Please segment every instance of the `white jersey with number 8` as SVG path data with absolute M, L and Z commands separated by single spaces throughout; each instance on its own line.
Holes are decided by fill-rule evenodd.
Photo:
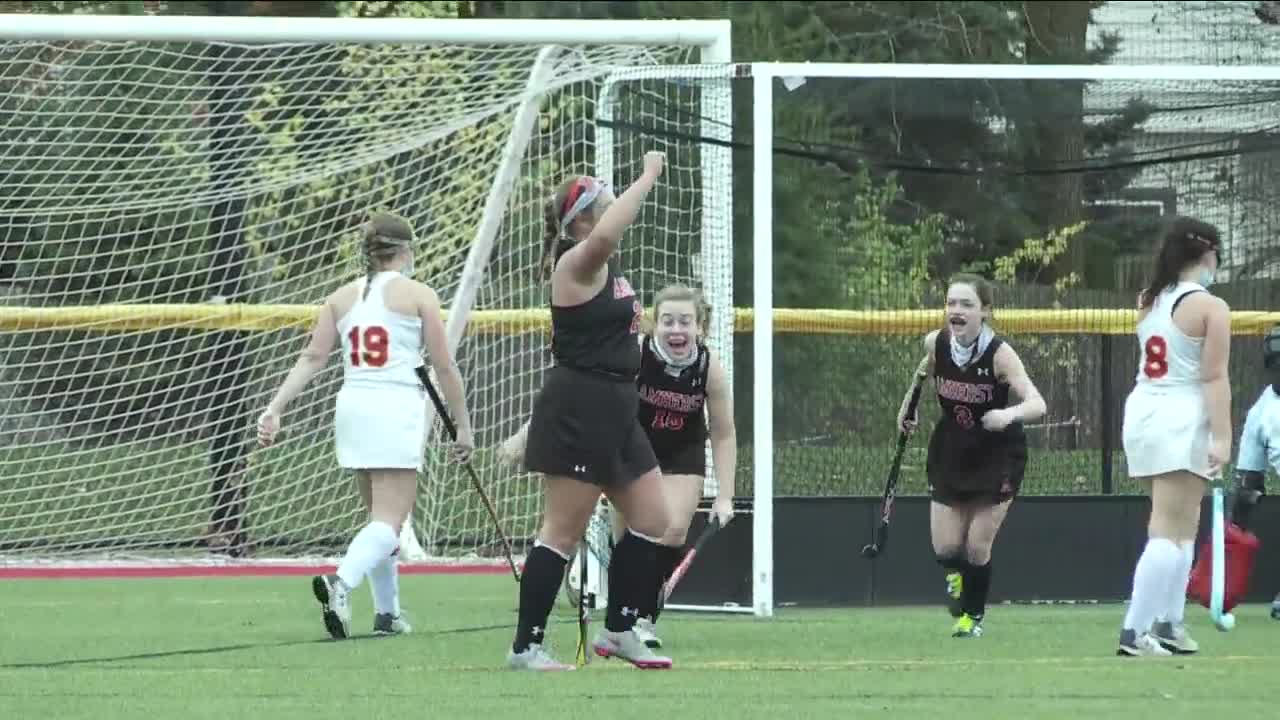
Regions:
M 1173 321 L 1173 312 L 1179 301 L 1191 292 L 1204 291 L 1203 286 L 1189 282 L 1181 282 L 1159 294 L 1145 318 L 1138 323 L 1139 363 L 1135 386 L 1125 402 L 1122 434 L 1129 476 L 1142 477 L 1182 470 L 1205 476 L 1208 470 L 1209 420 L 1201 376 L 1201 357 L 1204 339 L 1187 336 Z
M 363 297 L 363 282 L 358 288 L 361 294 L 352 307 L 337 323 L 342 345 L 344 380 L 336 399 L 335 436 L 339 465 L 351 469 L 402 468 L 421 469 L 426 426 L 425 395 L 414 369 L 423 363 L 422 319 L 389 311 L 384 301 L 385 287 L 400 273 L 389 271 L 375 274 L 370 283 L 367 297 Z
M 1181 282 L 1160 293 L 1146 317 L 1138 323 L 1137 332 L 1140 345 L 1140 362 L 1136 379 L 1138 384 L 1171 389 L 1193 389 L 1200 392 L 1203 339 L 1188 336 L 1174 323 L 1173 312 L 1179 301 L 1190 293 L 1205 290 L 1201 285 L 1189 282 Z

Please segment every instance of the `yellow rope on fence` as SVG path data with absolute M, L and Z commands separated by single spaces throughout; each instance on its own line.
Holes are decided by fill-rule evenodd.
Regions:
M 38 308 L 12 306 L 0 307 L 0 332 L 22 332 L 49 330 L 108 332 L 170 330 L 174 329 L 262 331 L 309 327 L 319 308 L 309 305 L 166 304 L 111 304 L 105 305 Z M 902 335 L 922 334 L 943 324 L 942 310 L 851 310 L 780 308 L 773 310 L 775 334 Z M 1135 331 L 1136 310 L 1079 308 L 1075 309 L 1001 309 L 995 313 L 995 325 L 1003 333 L 1129 335 Z M 474 311 L 468 323 L 468 334 L 513 334 L 548 331 L 549 310 L 535 309 Z M 1239 335 L 1261 334 L 1280 322 L 1280 312 L 1238 311 L 1232 313 L 1232 334 Z M 735 333 L 753 333 L 754 308 L 735 308 Z

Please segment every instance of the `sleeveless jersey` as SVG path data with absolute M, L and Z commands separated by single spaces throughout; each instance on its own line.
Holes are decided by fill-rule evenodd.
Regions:
M 675 376 L 669 374 L 665 363 L 654 349 L 655 338 L 647 337 L 643 339 L 641 362 L 637 383 L 640 400 L 638 417 L 659 459 L 670 457 L 691 445 L 703 447 L 707 437 L 707 426 L 704 412 L 709 365 L 708 350 L 704 344 L 698 343 L 699 360 Z
M 1177 304 L 1188 294 L 1205 290 L 1203 286 L 1190 282 L 1180 282 L 1171 288 L 1167 288 L 1158 295 L 1147 314 L 1137 325 L 1140 355 L 1136 378 L 1137 388 L 1144 391 L 1171 391 L 1198 390 L 1201 383 L 1201 356 L 1204 339 L 1187 336 L 1174 322 L 1173 313 Z
M 641 352 L 638 339 L 643 308 L 629 282 L 610 263 L 604 287 L 588 301 L 574 306 L 551 306 L 552 334 L 552 354 L 557 365 L 630 381 L 634 380 L 639 370 Z
M 988 411 L 1009 407 L 1010 385 L 997 379 L 994 363 L 995 354 L 1004 341 L 998 337 L 992 339 L 984 353 L 962 368 L 955 365 L 950 352 L 950 329 L 944 329 L 938 332 L 935 347 L 935 387 L 941 413 L 935 433 L 941 434 L 939 448 L 942 454 L 938 459 L 944 467 L 967 468 L 984 463 L 987 455 L 1006 446 L 1026 442 L 1022 424 L 1015 422 L 998 432 L 987 431 L 982 425 L 981 418 Z
M 388 282 L 400 274 L 393 271 L 376 273 L 370 282 L 367 297 L 363 296 L 365 280 L 360 282 L 356 304 L 336 323 L 342 343 L 344 386 L 375 388 L 386 387 L 419 386 L 420 382 L 414 370 L 423 363 L 422 323 L 419 317 L 412 317 L 393 312 L 385 307 L 384 291 Z

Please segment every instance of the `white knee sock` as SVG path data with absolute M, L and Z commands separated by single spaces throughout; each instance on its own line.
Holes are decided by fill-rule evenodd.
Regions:
M 396 616 L 400 615 L 398 576 L 398 548 L 393 553 L 377 564 L 370 573 L 369 577 L 375 613 Z
M 398 536 L 394 529 L 385 523 L 371 520 L 353 539 L 337 570 L 337 575 L 349 589 L 355 589 L 374 568 L 378 564 L 389 556 L 398 544 Z
M 1140 635 L 1150 631 L 1152 624 L 1158 615 L 1168 607 L 1169 588 L 1182 560 L 1182 552 L 1173 541 L 1163 538 L 1153 538 L 1148 541 L 1135 569 L 1132 592 L 1123 627 L 1134 630 Z
M 1185 541 L 1178 544 L 1180 554 L 1179 561 L 1171 580 L 1165 608 L 1158 618 L 1162 621 L 1178 625 L 1183 623 L 1186 603 L 1186 592 L 1194 559 L 1194 543 L 1190 541 Z

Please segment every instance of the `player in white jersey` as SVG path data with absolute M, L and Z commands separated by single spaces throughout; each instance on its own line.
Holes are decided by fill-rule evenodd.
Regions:
M 360 494 L 371 518 L 353 539 L 335 574 L 312 578 L 313 593 L 321 604 L 325 627 L 334 639 L 350 637 L 350 593 L 368 574 L 375 607 L 374 632 L 388 635 L 410 630 L 400 614 L 396 557 L 401 524 L 406 520 L 416 498 L 417 476 L 423 462 L 427 397 L 414 369 L 423 365 L 423 349 L 431 361 L 457 429 L 454 457 L 465 461 L 474 445 L 461 376 L 448 350 L 438 297 L 431 288 L 412 280 L 414 232 L 402 217 L 377 212 L 364 224 L 362 246 L 366 261 L 366 276 L 343 285 L 326 299 L 312 328 L 310 342 L 258 421 L 259 442 L 265 447 L 275 440 L 285 408 L 326 365 L 335 345 L 340 344 L 343 360 L 343 384 L 336 397 L 335 440 L 339 466 L 355 472 Z
M 1154 261 L 1151 283 L 1140 296 L 1137 330 L 1140 354 L 1136 383 L 1124 406 L 1123 443 L 1130 476 L 1139 480 L 1150 493 L 1152 505 L 1147 542 L 1135 569 L 1131 598 L 1120 635 L 1118 654 L 1129 656 L 1164 655 L 1195 652 L 1199 647 L 1187 632 L 1183 620 L 1187 587 L 1192 565 L 1201 504 L 1208 478 L 1219 476 L 1231 450 L 1230 391 L 1227 369 L 1230 346 L 1230 310 L 1225 302 L 1206 291 L 1219 264 L 1220 240 L 1216 227 L 1191 218 L 1178 217 L 1168 226 Z
M 1280 325 L 1269 330 L 1263 341 L 1263 359 L 1269 382 L 1248 411 L 1240 439 L 1240 445 L 1235 465 L 1236 483 L 1230 504 L 1231 521 L 1245 531 L 1249 528 L 1249 517 L 1253 508 L 1265 496 L 1265 483 L 1268 467 L 1280 473 Z M 1280 593 L 1272 602 L 1271 617 L 1280 621 Z

